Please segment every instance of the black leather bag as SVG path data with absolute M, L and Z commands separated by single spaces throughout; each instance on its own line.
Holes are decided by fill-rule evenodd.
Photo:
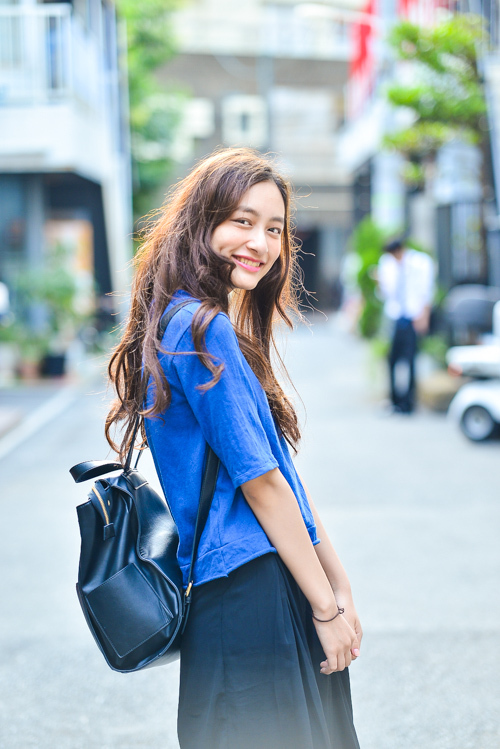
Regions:
M 178 657 L 181 637 L 189 612 L 194 567 L 199 541 L 208 516 L 218 475 L 219 459 L 207 444 L 187 590 L 183 591 L 182 574 L 177 561 L 178 533 L 167 503 L 148 483 L 131 463 L 135 439 L 140 423 L 138 415 L 134 428 L 134 434 L 125 465 L 104 461 L 86 461 L 71 468 L 70 473 L 77 483 L 119 470 L 121 474 L 96 480 L 86 502 L 77 508 L 81 539 L 81 548 L 77 587 L 77 594 L 88 625 L 107 663 L 113 670 L 125 673 L 170 662 Z M 160 339 L 171 318 L 187 301 L 171 309 L 161 320 Z

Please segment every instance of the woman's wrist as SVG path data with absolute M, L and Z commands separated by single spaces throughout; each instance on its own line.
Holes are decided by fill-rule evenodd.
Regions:
M 334 621 L 338 617 L 343 614 L 344 614 L 344 608 L 338 607 L 337 608 L 337 612 L 332 616 L 327 619 L 318 618 L 313 611 L 312 616 L 313 620 L 322 623 L 328 623 Z
M 313 604 L 311 602 L 311 607 L 313 618 L 320 620 L 326 620 L 330 619 L 336 615 L 338 611 L 338 605 L 336 600 L 333 595 L 327 602 L 327 600 Z

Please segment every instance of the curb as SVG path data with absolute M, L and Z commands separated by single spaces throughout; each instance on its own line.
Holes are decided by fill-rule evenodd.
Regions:
M 81 389 L 74 385 L 67 385 L 33 411 L 30 415 L 25 417 L 17 411 L 17 420 L 16 425 L 12 424 L 3 431 L 0 425 L 0 444 L 0 461 L 6 457 L 23 442 L 37 432 L 44 426 L 69 407 L 80 395 Z
M 0 407 L 0 440 L 23 420 L 23 413 L 20 409 L 16 409 L 5 407 Z

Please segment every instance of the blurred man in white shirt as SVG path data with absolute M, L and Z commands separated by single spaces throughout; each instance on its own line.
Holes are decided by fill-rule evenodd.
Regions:
M 402 413 L 411 413 L 415 406 L 415 360 L 417 349 L 417 335 L 424 335 L 428 332 L 434 288 L 434 263 L 428 255 L 405 247 L 402 241 L 398 239 L 388 243 L 378 265 L 378 281 L 381 294 L 385 301 L 384 313 L 392 324 L 392 338 L 389 359 L 391 398 L 394 411 Z

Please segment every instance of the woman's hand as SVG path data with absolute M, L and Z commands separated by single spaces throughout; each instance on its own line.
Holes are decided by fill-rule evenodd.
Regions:
M 359 656 L 360 652 L 361 641 L 363 636 L 363 631 L 354 604 L 352 596 L 350 593 L 344 593 L 338 590 L 334 591 L 336 600 L 339 607 L 344 608 L 344 617 L 355 633 L 357 640 L 357 646 L 352 649 L 352 660 L 355 660 Z
M 430 306 L 426 306 L 420 315 L 412 320 L 412 322 L 415 332 L 419 335 L 426 335 L 428 332 L 430 324 L 430 313 L 431 311 Z
M 350 665 L 353 658 L 353 652 L 359 652 L 359 644 L 355 631 L 349 624 L 344 615 L 339 615 L 333 621 L 327 622 L 320 622 L 313 618 L 315 628 L 326 658 L 320 665 L 320 672 L 327 675 L 337 671 L 341 671 Z
M 360 647 L 363 631 L 353 601 L 350 584 L 346 573 L 334 549 L 315 506 L 311 496 L 305 484 L 302 481 L 314 518 L 318 535 L 321 540 L 315 547 L 320 563 L 328 578 L 338 606 L 344 609 L 344 618 L 356 635 L 357 641 L 351 650 L 351 660 L 356 659 L 360 653 Z M 329 618 L 320 616 L 319 618 Z

